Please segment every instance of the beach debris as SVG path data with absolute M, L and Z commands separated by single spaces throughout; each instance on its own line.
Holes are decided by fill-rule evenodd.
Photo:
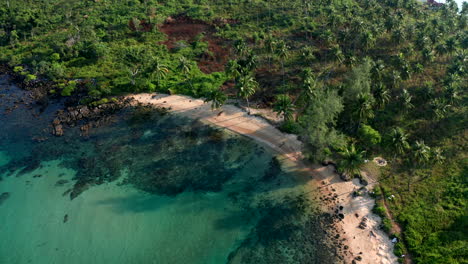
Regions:
M 398 239 L 396 237 L 392 239 L 391 242 L 393 243 L 397 243 L 398 241 Z
M 4 193 L 0 194 L 0 205 L 10 197 L 10 193 L 8 192 L 2 192 Z

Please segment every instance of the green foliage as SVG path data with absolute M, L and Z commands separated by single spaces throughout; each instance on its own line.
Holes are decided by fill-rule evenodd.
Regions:
M 62 88 L 61 95 L 64 96 L 71 96 L 71 95 L 76 88 L 77 83 L 75 82 L 77 81 L 70 81 L 66 83 L 62 83 L 58 86 L 61 88 Z
M 285 121 L 289 121 L 293 117 L 294 107 L 291 98 L 287 95 L 283 94 L 281 95 L 277 95 L 276 100 L 273 106 L 273 111 L 275 111 L 278 115 L 282 115 Z
M 25 78 L 26 83 L 27 82 L 30 82 L 36 80 L 37 78 L 37 76 L 32 74 L 27 74 Z
M 282 132 L 293 134 L 298 134 L 300 133 L 302 128 L 301 127 L 298 123 L 293 120 L 289 120 L 284 122 L 283 122 L 279 128 Z
M 343 110 L 342 100 L 340 96 L 334 91 L 327 90 L 323 87 L 318 87 L 314 94 L 310 99 L 310 103 L 307 107 L 303 115 L 299 118 L 299 122 L 303 128 L 302 133 L 304 136 L 305 143 L 307 144 L 307 151 L 311 159 L 319 161 L 327 157 L 327 153 L 325 150 L 332 148 L 336 149 L 343 146 L 344 140 L 343 136 L 334 128 L 338 114 Z
M 358 134 L 360 138 L 363 142 L 365 146 L 374 146 L 380 144 L 381 140 L 381 136 L 379 132 L 371 127 L 371 126 L 363 124 L 364 125 L 361 125 L 358 131 Z
M 345 173 L 353 178 L 355 175 L 361 176 L 361 168 L 364 163 L 364 159 L 365 151 L 360 151 L 356 148 L 354 144 L 351 144 L 341 149 L 339 152 L 341 160 L 338 166 L 338 170 Z
M 76 84 L 69 80 L 81 80 L 92 85 L 80 85 L 80 94 L 86 95 L 87 103 L 97 103 L 104 97 L 122 93 L 151 92 L 181 93 L 197 97 L 205 96 L 216 107 L 222 104 L 226 96 L 220 92 L 220 86 L 232 96 L 236 93 L 242 98 L 272 105 L 286 117 L 297 116 L 297 124 L 290 119 L 282 124 L 283 130 L 300 134 L 304 142 L 304 151 L 311 160 L 321 160 L 326 157 L 339 158 L 336 152 L 345 145 L 345 139 L 356 144 L 357 149 L 365 149 L 373 156 L 384 156 L 389 162 L 389 181 L 381 185 L 386 194 L 400 194 L 390 205 L 392 213 L 404 227 L 404 242 L 416 263 L 462 263 L 466 258 L 466 230 L 459 229 L 467 215 L 462 211 L 468 198 L 455 195 L 450 191 L 463 192 L 467 181 L 458 181 L 458 172 L 441 170 L 457 166 L 466 155 L 466 86 L 468 82 L 466 66 L 467 30 L 467 3 L 459 13 L 453 0 L 441 7 L 432 7 L 413 1 L 289 1 L 175 0 L 161 1 L 35 1 L 17 0 L 0 2 L 0 62 L 8 65 L 26 81 L 33 81 L 35 77 L 61 83 L 55 92 L 68 96 L 76 92 Z M 172 22 L 175 35 L 165 36 L 160 27 L 169 17 L 176 19 L 186 14 L 189 27 Z M 218 63 L 226 68 L 225 72 L 204 73 L 199 66 L 207 63 Z M 411 178 L 411 192 L 400 186 Z M 385 148 L 371 147 L 379 145 L 381 132 Z

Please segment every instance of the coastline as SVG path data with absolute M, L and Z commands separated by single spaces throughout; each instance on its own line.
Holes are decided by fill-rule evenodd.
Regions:
M 370 211 L 376 202 L 368 194 L 361 196 L 353 197 L 353 191 L 362 187 L 357 179 L 349 182 L 342 181 L 331 166 L 321 166 L 305 164 L 302 159 L 302 143 L 293 135 L 286 134 L 280 131 L 264 119 L 256 116 L 249 115 L 241 109 L 233 105 L 225 105 L 216 110 L 212 110 L 209 104 L 200 99 L 195 99 L 188 96 L 144 93 L 125 96 L 126 99 L 131 99 L 136 103 L 145 104 L 167 109 L 172 113 L 178 113 L 191 118 L 196 119 L 204 123 L 227 129 L 238 134 L 246 136 L 271 149 L 278 154 L 283 167 L 287 171 L 295 172 L 304 181 L 311 193 L 315 194 L 318 188 L 321 202 L 325 211 L 343 216 L 333 225 L 336 231 L 333 235 L 345 245 L 336 250 L 346 263 L 363 263 L 374 264 L 379 263 L 384 264 L 397 263 L 397 259 L 393 253 L 393 245 L 388 236 L 378 228 L 381 219 Z M 366 228 L 362 230 L 358 227 L 362 221 L 366 222 Z

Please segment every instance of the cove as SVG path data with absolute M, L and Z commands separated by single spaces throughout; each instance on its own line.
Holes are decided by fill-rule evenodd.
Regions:
M 53 102 L 41 113 L 33 106 L 20 105 L 12 110 L 13 98 L 21 98 L 26 93 L 2 80 L 0 87 L 1 98 L 0 175 L 0 194 L 9 193 L 0 205 L 0 263 L 336 263 L 335 254 L 324 233 L 326 218 L 305 195 L 303 188 L 291 174 L 282 171 L 272 152 L 246 138 L 202 124 L 196 120 L 143 107 L 122 110 L 109 121 L 84 136 L 77 126 L 68 129 L 63 137 L 55 137 L 46 132 L 56 110 L 62 108 L 62 102 Z

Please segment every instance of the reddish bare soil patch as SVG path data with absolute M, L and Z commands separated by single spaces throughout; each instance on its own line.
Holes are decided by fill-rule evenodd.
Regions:
M 202 40 L 207 42 L 209 52 L 207 52 L 200 57 L 198 61 L 198 66 L 202 72 L 209 74 L 210 73 L 224 71 L 224 68 L 231 55 L 231 49 L 228 44 L 227 40 L 214 36 L 215 30 L 214 26 L 200 20 L 195 20 L 185 16 L 179 16 L 174 18 L 168 18 L 165 23 L 159 26 L 159 30 L 168 36 L 168 40 L 162 43 L 170 49 L 174 49 L 178 41 L 185 41 L 189 43 L 194 42 L 196 38 L 199 34 L 204 34 Z

